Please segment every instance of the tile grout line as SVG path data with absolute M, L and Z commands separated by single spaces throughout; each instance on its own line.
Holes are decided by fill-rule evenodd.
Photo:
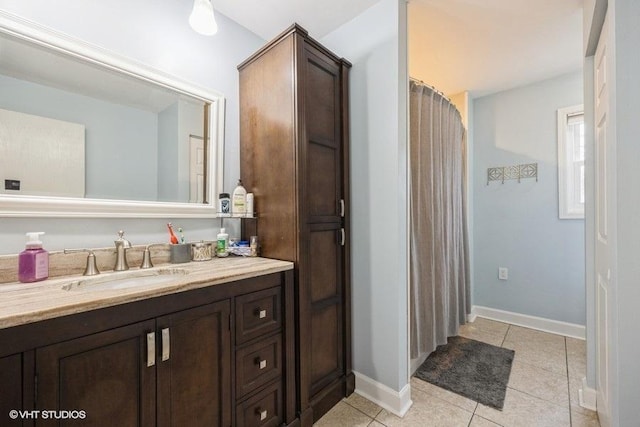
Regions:
M 500 424 L 497 422 L 488 418 L 482 417 L 484 416 L 476 415 L 479 416 L 477 417 L 487 421 L 488 421 L 493 424 L 500 427 L 506 427 L 502 424 Z
M 508 324 L 508 327 L 506 331 L 502 341 L 500 347 L 503 347 L 506 340 L 506 338 L 512 325 L 510 324 Z
M 475 414 L 479 404 L 477 401 L 476 404 L 472 413 L 471 417 L 467 426 L 468 427 L 470 427 L 473 420 L 475 416 Z
M 552 400 L 549 400 L 520 389 L 513 386 L 508 385 L 507 388 L 518 392 L 541 401 L 547 403 L 551 404 L 560 408 L 564 408 L 565 406 Z
M 368 414 L 363 411 L 350 403 L 345 399 L 346 400 L 341 400 L 349 406 L 368 417 L 372 419 L 372 421 L 375 421 L 378 415 L 382 412 L 383 408 L 380 409 L 374 417 L 372 417 Z
M 540 401 L 544 403 L 550 404 L 558 408 L 564 408 L 566 409 L 565 405 L 560 404 L 553 401 L 544 399 L 540 397 L 525 391 L 520 390 L 511 386 L 507 386 L 507 388 L 515 391 L 519 393 L 523 394 Z
M 564 337 L 565 349 L 566 375 L 567 373 L 567 392 L 569 412 L 569 418 L 570 424 L 568 425 L 572 426 L 573 424 L 571 406 L 571 393 L 569 375 L 569 368 L 568 353 L 567 342 L 566 337 Z
M 471 413 L 474 414 L 476 409 L 472 411 L 456 403 L 454 403 L 440 396 L 438 396 L 422 389 L 416 387 L 416 390 L 432 398 L 434 398 L 447 404 Z M 475 403 L 477 409 L 478 402 L 468 397 L 464 396 L 430 383 L 429 382 L 418 378 L 419 380 L 427 383 L 432 385 L 437 388 L 469 400 Z

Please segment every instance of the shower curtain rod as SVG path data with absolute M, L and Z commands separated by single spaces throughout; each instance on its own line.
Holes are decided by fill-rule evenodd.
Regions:
M 421 80 L 411 77 L 410 76 L 410 80 L 425 86 L 431 89 L 438 94 L 448 101 L 453 104 L 453 103 L 450 98 L 433 86 L 428 84 Z

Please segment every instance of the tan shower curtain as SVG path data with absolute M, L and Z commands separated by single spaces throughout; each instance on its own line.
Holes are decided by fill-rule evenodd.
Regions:
M 438 346 L 447 342 L 447 337 L 457 335 L 459 326 L 466 322 L 466 316 L 470 311 L 469 267 L 468 262 L 468 243 L 466 223 L 466 137 L 460 114 L 450 101 L 430 87 L 412 80 L 410 84 L 410 183 L 411 223 L 410 242 L 411 270 L 410 274 L 411 328 L 411 358 L 422 360 Z

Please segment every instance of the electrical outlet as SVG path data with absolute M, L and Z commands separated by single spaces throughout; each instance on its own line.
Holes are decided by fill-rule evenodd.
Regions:
M 499 267 L 498 270 L 498 278 L 501 280 L 508 280 L 508 268 L 504 267 Z

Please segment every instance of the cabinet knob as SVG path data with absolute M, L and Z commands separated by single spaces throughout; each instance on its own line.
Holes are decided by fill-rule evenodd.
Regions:
M 256 313 L 260 319 L 266 318 L 267 314 L 267 310 L 259 309 L 258 310 L 257 308 Z
M 268 415 L 268 411 L 266 410 L 262 410 L 261 408 L 257 408 L 256 410 L 256 414 L 259 415 L 260 419 L 260 421 L 262 421 L 266 419 Z
M 255 364 L 258 365 L 260 370 L 265 369 L 267 366 L 267 360 L 263 359 L 259 358 L 261 357 L 256 357 L 258 358 L 255 358 Z

